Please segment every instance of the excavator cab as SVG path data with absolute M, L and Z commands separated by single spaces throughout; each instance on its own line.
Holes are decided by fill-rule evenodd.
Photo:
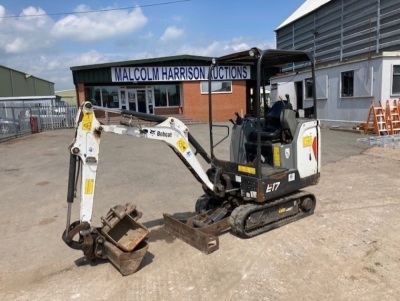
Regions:
M 288 64 L 305 63 L 310 69 L 314 80 L 314 63 L 311 53 L 300 51 L 272 50 L 261 50 L 254 48 L 247 51 L 231 54 L 214 60 L 214 66 L 221 64 L 241 64 L 250 65 L 256 73 L 257 80 L 255 100 L 256 105 L 255 114 L 243 116 L 238 115 L 232 129 L 230 148 L 230 161 L 219 160 L 214 154 L 213 146 L 211 146 L 211 168 L 208 172 L 214 180 L 214 185 L 219 191 L 209 194 L 209 205 L 202 200 L 203 208 L 199 208 L 198 212 L 211 209 L 216 204 L 220 206 L 225 203 L 233 204 L 229 210 L 231 230 L 240 237 L 251 237 L 279 226 L 312 214 L 316 203 L 315 196 L 301 190 L 306 187 L 317 183 L 320 176 L 320 134 L 319 121 L 315 119 L 298 118 L 298 113 L 292 107 L 288 101 L 278 100 L 269 108 L 264 102 L 265 114 L 261 113 L 260 96 L 262 88 L 271 78 L 264 76 L 273 74 L 272 69 L 280 73 Z M 210 145 L 213 145 L 212 130 L 212 94 L 209 98 L 210 106 Z M 314 105 L 316 109 L 315 90 L 314 85 Z M 316 111 L 312 114 L 316 117 Z

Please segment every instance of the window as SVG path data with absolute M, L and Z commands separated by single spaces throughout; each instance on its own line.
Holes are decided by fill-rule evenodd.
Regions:
M 103 107 L 114 108 L 116 107 L 117 108 L 119 107 L 118 92 L 118 91 L 117 87 L 114 87 L 110 86 L 108 87 L 101 87 L 102 99 L 102 105 Z
M 167 95 L 165 86 L 156 86 L 154 87 L 155 105 L 156 107 L 160 107 L 167 106 Z
M 393 68 L 393 76 L 392 89 L 392 93 L 395 94 L 400 94 L 400 65 L 394 65 Z
M 305 97 L 308 98 L 313 98 L 313 82 L 312 78 L 308 78 L 306 79 L 305 80 Z
M 101 106 L 101 99 L 100 92 L 101 88 L 99 87 L 85 87 L 85 99 L 86 101 L 90 101 L 93 105 L 100 106 Z
M 348 97 L 353 96 L 354 86 L 354 71 L 347 71 L 341 73 L 341 96 L 344 97 Z
M 170 106 L 179 106 L 180 104 L 180 94 L 179 85 L 171 85 L 167 86 L 168 104 Z
M 180 99 L 181 98 L 180 93 L 180 85 L 155 85 L 154 88 L 155 106 L 157 107 L 178 106 L 179 106 L 181 102 Z
M 94 104 L 92 105 L 107 107 L 119 107 L 118 92 L 118 91 L 117 87 L 108 86 L 110 87 L 104 86 L 106 87 L 86 87 L 85 90 L 85 96 L 86 100 L 88 100 Z
M 230 81 L 213 81 L 211 84 L 212 93 L 231 93 L 232 91 L 232 82 Z M 201 90 L 201 94 L 207 94 L 208 92 L 208 87 L 209 83 L 208 81 L 204 81 L 200 83 Z

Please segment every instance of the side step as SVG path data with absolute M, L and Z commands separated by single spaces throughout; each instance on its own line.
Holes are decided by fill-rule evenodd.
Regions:
M 208 213 L 204 213 L 185 219 L 176 219 L 168 214 L 163 214 L 165 223 L 164 229 L 171 235 L 180 239 L 204 253 L 209 254 L 219 249 L 219 240 L 218 235 L 230 228 L 229 217 L 226 217 L 202 227 L 195 227 L 196 221 L 208 219 Z

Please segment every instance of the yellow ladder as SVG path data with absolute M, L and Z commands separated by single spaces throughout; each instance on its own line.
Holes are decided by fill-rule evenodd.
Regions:
M 371 133 L 379 136 L 388 134 L 388 130 L 386 121 L 385 110 L 383 106 L 381 101 L 379 101 L 379 106 L 375 107 L 374 103 L 372 100 L 371 104 L 366 124 L 364 131 L 365 134 Z

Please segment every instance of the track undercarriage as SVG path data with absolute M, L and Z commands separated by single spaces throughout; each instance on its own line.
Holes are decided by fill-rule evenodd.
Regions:
M 196 248 L 204 253 L 208 254 L 218 249 L 219 246 L 218 235 L 229 230 L 236 235 L 243 238 L 250 238 L 308 216 L 313 214 L 316 204 L 315 196 L 305 191 L 300 190 L 288 195 L 280 197 L 264 203 L 244 203 L 240 205 L 234 205 L 232 201 L 223 202 L 220 207 L 214 207 L 217 201 L 205 195 L 199 198 L 196 204 L 196 211 L 198 214 L 185 219 L 178 219 L 164 213 L 165 228 L 168 233 L 177 237 Z
M 237 235 L 244 238 L 249 238 L 271 230 L 313 214 L 316 203 L 315 196 L 309 193 L 303 191 L 299 191 L 289 195 L 275 199 L 269 202 L 261 204 L 253 203 L 244 204 L 234 209 L 231 214 L 229 219 L 230 221 L 231 231 Z

